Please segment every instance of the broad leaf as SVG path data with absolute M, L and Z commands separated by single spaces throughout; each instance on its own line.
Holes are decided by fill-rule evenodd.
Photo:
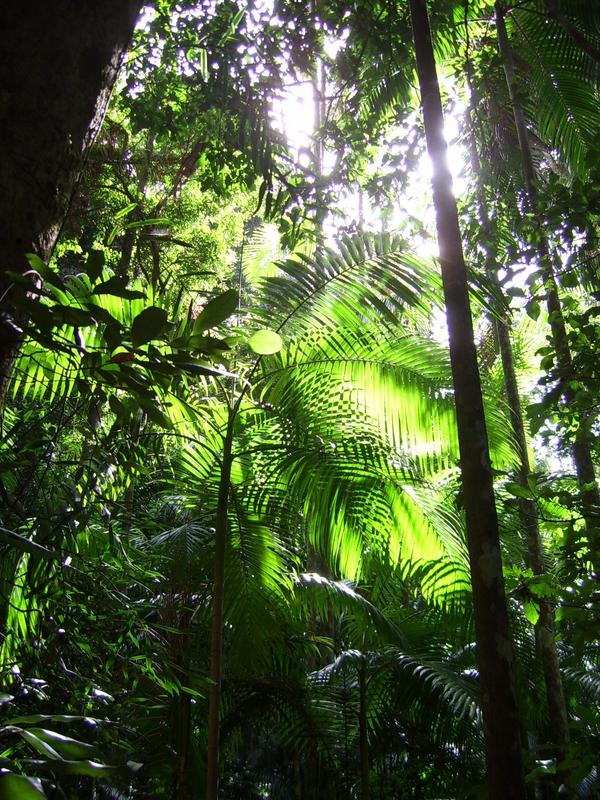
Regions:
M 86 264 L 86 272 L 92 282 L 101 276 L 105 261 L 104 253 L 102 250 L 92 249 L 88 256 Z
M 128 289 L 126 279 L 117 276 L 113 276 L 94 288 L 93 293 L 97 295 L 104 294 L 112 295 L 128 299 L 133 299 L 140 298 L 145 299 L 145 294 L 142 292 Z
M 238 306 L 238 291 L 231 289 L 214 298 L 209 301 L 195 321 L 193 329 L 193 334 L 197 334 L 207 330 L 222 322 L 233 313 L 235 312 Z
M 277 332 L 267 329 L 262 329 L 255 332 L 250 338 L 248 342 L 251 349 L 256 353 L 260 355 L 271 355 L 280 351 L 283 346 L 283 341 L 281 337 Z
M 46 797 L 39 779 L 31 778 L 11 773 L 4 772 L 0 774 L 0 800 L 39 800 Z
M 135 346 L 139 346 L 159 337 L 167 326 L 168 322 L 167 313 L 164 309 L 154 306 L 150 306 L 137 315 L 133 321 L 132 328 L 132 341 Z
M 95 756 L 96 748 L 92 745 L 63 735 L 54 731 L 42 728 L 31 728 L 29 732 L 48 744 L 62 757 L 66 759 L 86 759 Z

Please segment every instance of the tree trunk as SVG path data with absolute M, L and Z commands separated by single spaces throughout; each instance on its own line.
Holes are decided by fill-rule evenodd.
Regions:
M 361 800 L 369 800 L 370 792 L 370 779 L 368 742 L 367 727 L 367 689 L 366 660 L 367 656 L 364 653 L 358 671 L 359 703 L 359 740 L 360 762 L 361 790 Z
M 22 322 L 13 302 L 14 291 L 6 271 L 22 273 L 28 268 L 23 254 L 33 252 L 45 260 L 50 256 L 67 211 L 85 156 L 101 125 L 122 56 L 130 40 L 142 0 L 88 0 L 84 2 L 35 0 L 26 7 L 14 0 L 4 0 L 0 12 L 0 29 L 5 31 L 0 59 L 0 84 L 2 91 L 0 110 L 0 295 L 4 314 L 0 319 L 0 412 L 20 342 L 18 329 Z
M 223 608 L 225 559 L 228 530 L 228 514 L 232 453 L 233 426 L 235 411 L 231 410 L 224 440 L 215 530 L 215 544 L 212 613 L 210 660 L 210 677 L 208 721 L 207 776 L 206 800 L 217 800 L 219 781 L 219 741 L 220 719 L 221 669 L 223 628 Z
M 569 384 L 575 378 L 571 354 L 547 237 L 540 231 L 538 250 L 541 271 L 546 291 L 546 301 L 552 341 L 554 346 L 560 381 L 563 386 L 563 395 L 567 404 L 573 403 L 574 393 Z M 495 11 L 499 53 L 502 59 L 514 116 L 522 162 L 527 199 L 531 210 L 535 211 L 537 196 L 535 184 L 535 172 L 524 113 L 520 101 L 513 56 L 506 29 L 503 6 L 496 2 Z M 581 495 L 582 512 L 586 522 L 590 552 L 597 567 L 597 524 L 600 505 L 600 499 L 590 447 L 590 420 L 581 418 L 571 451 Z
M 485 421 L 468 294 L 468 286 L 457 211 L 447 159 L 447 145 L 444 137 L 442 108 L 426 4 L 425 0 L 409 0 L 428 153 L 433 163 L 433 196 L 446 308 L 456 409 L 476 633 L 486 754 L 488 793 L 490 800 L 523 800 L 526 796 L 523 772 L 518 716 L 514 686 L 511 640 L 503 579 L 498 527 Z
M 552 740 L 562 752 L 569 740 L 568 716 L 554 634 L 554 614 L 548 599 L 544 597 L 538 600 L 540 614 L 536 627 L 536 637 L 538 652 L 543 666 Z M 530 467 L 525 429 L 512 348 L 509 312 L 502 302 L 498 302 L 493 304 L 496 316 L 494 323 L 503 369 L 504 386 L 513 431 L 519 451 L 519 466 L 516 477 L 517 484 L 529 491 Z M 545 575 L 544 556 L 538 521 L 538 510 L 534 500 L 519 497 L 519 516 L 528 551 L 528 563 L 535 575 Z M 483 187 L 481 183 L 481 167 L 474 132 L 471 136 L 471 162 L 478 186 L 478 210 L 484 232 L 489 235 L 492 231 L 492 225 L 484 199 Z M 501 289 L 497 273 L 496 258 L 497 252 L 486 252 L 486 271 L 495 291 L 500 295 Z M 471 85 L 472 113 L 476 100 L 476 93 Z

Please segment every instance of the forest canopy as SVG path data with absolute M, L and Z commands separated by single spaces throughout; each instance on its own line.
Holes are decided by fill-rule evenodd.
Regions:
M 600 7 L 585 0 L 407 0 L 403 2 L 254 0 L 34 2 L 28 11 L 8 0 L 0 11 L 6 46 L 0 62 L 0 732 L 0 800 L 161 798 L 176 800 L 417 800 L 599 798 L 600 706 L 600 517 L 598 423 L 600 376 Z

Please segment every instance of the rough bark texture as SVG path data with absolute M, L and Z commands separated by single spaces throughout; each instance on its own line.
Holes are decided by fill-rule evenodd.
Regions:
M 5 271 L 22 272 L 28 268 L 23 254 L 34 251 L 44 260 L 50 255 L 66 213 L 86 153 L 100 127 L 123 54 L 130 40 L 142 0 L 87 0 L 81 3 L 70 0 L 34 0 L 26 6 L 14 0 L 4 0 L 0 8 L 0 30 L 5 32 L 0 50 L 0 234 L 0 302 L 5 315 L 0 321 L 0 411 L 18 345 L 18 336 L 11 335 L 10 317 L 20 318 L 12 308 L 10 282 Z
M 486 753 L 488 793 L 490 800 L 522 800 L 526 797 L 521 752 L 519 725 L 514 686 L 512 649 L 503 579 L 497 519 L 485 421 L 468 294 L 468 287 L 457 211 L 447 159 L 447 145 L 444 137 L 442 109 L 426 4 L 425 0 L 409 0 L 428 153 L 433 163 L 433 194 L 450 344 L 450 353 L 454 385 L 474 608 Z
M 552 339 L 565 401 L 570 404 L 575 397 L 569 382 L 575 378 L 568 338 L 547 238 L 540 232 L 538 249 L 540 265 L 546 291 L 546 303 Z M 520 101 L 513 56 L 506 28 L 504 7 L 496 2 L 496 22 L 499 52 L 502 59 L 512 107 L 519 144 L 527 197 L 531 209 L 535 210 L 537 195 L 535 183 L 535 171 L 523 109 Z M 597 566 L 598 535 L 597 528 L 600 499 L 590 447 L 590 420 L 581 418 L 571 452 L 581 496 L 583 515 L 586 521 L 590 550 L 593 554 L 592 558 Z

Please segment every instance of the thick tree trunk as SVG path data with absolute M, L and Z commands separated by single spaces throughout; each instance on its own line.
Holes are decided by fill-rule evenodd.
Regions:
M 540 231 L 538 250 L 540 265 L 546 291 L 546 300 L 551 336 L 554 347 L 560 380 L 563 385 L 563 395 L 567 403 L 572 403 L 574 394 L 569 384 L 575 377 L 570 349 L 547 237 Z M 523 108 L 520 101 L 513 56 L 506 28 L 504 7 L 496 2 L 495 12 L 499 52 L 502 59 L 517 132 L 525 182 L 525 188 L 530 208 L 535 211 L 537 197 L 534 166 Z M 581 418 L 571 452 L 581 496 L 582 510 L 586 523 L 590 550 L 594 561 L 597 566 L 597 526 L 600 507 L 600 499 L 590 447 L 590 420 Z
M 4 314 L 0 319 L 0 412 L 20 338 L 14 327 L 19 325 L 20 319 L 13 306 L 11 284 L 6 271 L 22 272 L 28 268 L 23 254 L 33 251 L 44 260 L 49 257 L 63 222 L 86 153 L 99 130 L 123 54 L 130 40 L 142 0 L 87 0 L 81 3 L 70 0 L 34 0 L 25 7 L 15 0 L 4 0 L 0 9 L 0 29 L 6 32 L 0 54 L 0 85 L 2 92 L 0 107 L 0 300 Z
M 450 354 L 454 386 L 474 609 L 486 754 L 488 793 L 490 800 L 523 800 L 526 796 L 522 763 L 518 713 L 514 688 L 512 646 L 504 587 L 497 518 L 481 390 L 469 303 L 467 278 L 457 211 L 447 159 L 447 145 L 444 137 L 442 108 L 426 4 L 425 0 L 409 0 L 428 153 L 433 163 L 433 194 L 450 344 Z

